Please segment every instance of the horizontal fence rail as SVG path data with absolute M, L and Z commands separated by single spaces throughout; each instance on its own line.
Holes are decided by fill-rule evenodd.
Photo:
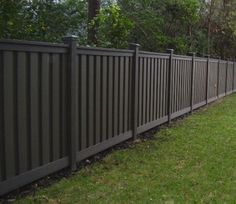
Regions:
M 139 45 L 132 44 L 129 50 L 123 50 L 80 47 L 76 46 L 76 40 L 72 37 L 67 37 L 64 44 L 58 44 L 9 40 L 0 40 L 0 196 L 50 174 L 69 167 L 74 171 L 78 162 L 106 149 L 131 138 L 135 139 L 137 135 L 166 122 L 225 96 L 236 91 L 236 68 L 234 62 L 216 59 L 196 57 L 194 53 L 190 56 L 175 55 L 171 49 L 168 54 L 139 51 Z

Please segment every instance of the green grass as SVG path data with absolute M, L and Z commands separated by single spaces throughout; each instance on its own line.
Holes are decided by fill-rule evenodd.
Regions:
M 114 151 L 103 159 L 101 162 L 97 162 L 81 170 L 69 178 L 65 178 L 49 187 L 40 189 L 34 196 L 29 196 L 23 199 L 16 200 L 20 203 L 31 203 L 35 202 L 42 203 L 118 203 L 220 203 L 236 203 L 236 94 L 217 102 L 186 118 L 173 123 L 170 127 L 163 127 L 155 136 L 154 140 L 136 143 L 128 149 Z

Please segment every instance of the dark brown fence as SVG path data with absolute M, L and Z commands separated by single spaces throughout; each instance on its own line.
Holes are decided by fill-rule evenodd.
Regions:
M 20 41 L 0 41 L 0 191 L 1 195 L 38 179 L 67 167 L 76 168 L 76 163 L 116 144 L 122 142 L 154 127 L 209 103 L 236 90 L 235 62 L 189 56 L 174 55 L 172 50 L 166 54 L 155 53 L 139 51 L 139 46 L 132 45 L 130 50 L 121 50 L 77 47 L 73 38 L 66 38 L 66 44 L 55 44 Z

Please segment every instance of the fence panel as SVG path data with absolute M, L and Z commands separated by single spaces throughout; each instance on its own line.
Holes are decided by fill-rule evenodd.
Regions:
M 219 97 L 225 96 L 226 88 L 226 78 L 227 62 L 225 61 L 220 61 L 219 70 Z
M 234 61 L 233 64 L 234 62 L 233 68 L 234 66 L 233 70 L 234 68 L 233 77 L 234 75 L 233 80 L 233 89 L 235 93 L 236 89 L 236 64 Z
M 233 66 L 234 66 L 233 62 L 228 62 L 227 73 L 227 94 L 228 94 L 232 93 L 233 89 Z
M 173 60 L 172 75 L 172 86 L 171 91 L 172 89 L 171 104 L 171 108 L 172 118 L 178 117 L 178 116 L 190 111 L 191 93 L 191 79 L 192 61 L 192 57 L 176 56 L 175 56 Z
M 156 53 L 151 54 L 146 52 L 141 52 L 139 56 L 139 73 L 138 71 L 139 78 L 138 85 L 139 83 L 138 98 L 138 128 L 137 132 L 140 133 L 145 131 L 162 123 L 167 121 L 167 114 L 168 84 L 168 73 L 169 59 L 168 55 L 160 55 Z
M 59 160 L 63 158 L 62 167 L 66 167 L 66 157 L 67 153 L 66 146 L 66 103 L 65 105 L 66 82 L 63 78 L 66 71 L 66 54 L 67 50 L 65 46 L 41 45 L 30 45 L 23 43 L 14 42 L 8 43 L 3 43 L 0 49 L 1 81 L 0 89 L 1 95 L 0 109 L 1 136 L 1 146 L 0 179 L 3 183 L 0 183 L 0 195 L 3 188 L 16 188 L 22 184 L 27 183 L 27 179 L 22 179 L 26 173 Z M 46 175 L 51 172 L 47 167 L 42 174 Z M 32 175 L 36 180 L 39 175 Z M 50 52 L 46 52 L 47 48 Z
M 194 96 L 193 98 L 194 108 L 198 108 L 198 107 L 203 105 L 206 104 L 206 87 L 207 69 L 207 59 L 197 58 L 196 57 L 194 73 L 195 78 L 194 83 L 194 92 L 193 90 Z
M 218 78 L 218 60 L 214 60 L 210 59 L 209 74 L 208 92 L 209 95 L 208 96 L 209 102 L 213 101 L 217 99 L 217 94 Z
M 79 87 L 79 107 L 78 112 L 80 124 L 78 124 L 79 128 L 79 132 L 77 138 L 78 145 L 77 146 L 77 162 L 107 148 L 132 137 L 132 133 L 130 124 L 131 104 L 131 75 L 132 59 L 133 53 L 130 51 L 115 51 L 111 52 L 101 49 L 78 48 L 77 52 Z

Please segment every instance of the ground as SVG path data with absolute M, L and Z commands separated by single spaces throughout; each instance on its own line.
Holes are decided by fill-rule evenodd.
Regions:
M 236 95 L 232 95 L 210 105 L 205 107 L 182 120 L 174 122 L 168 127 L 164 126 L 155 135 L 153 139 L 143 142 L 136 142 L 127 149 L 117 150 L 106 156 L 102 161 L 96 162 L 82 169 L 69 178 L 64 178 L 48 187 L 38 190 L 34 195 L 30 195 L 24 198 L 17 199 L 17 203 L 97 203 L 188 203 L 236 203 Z

